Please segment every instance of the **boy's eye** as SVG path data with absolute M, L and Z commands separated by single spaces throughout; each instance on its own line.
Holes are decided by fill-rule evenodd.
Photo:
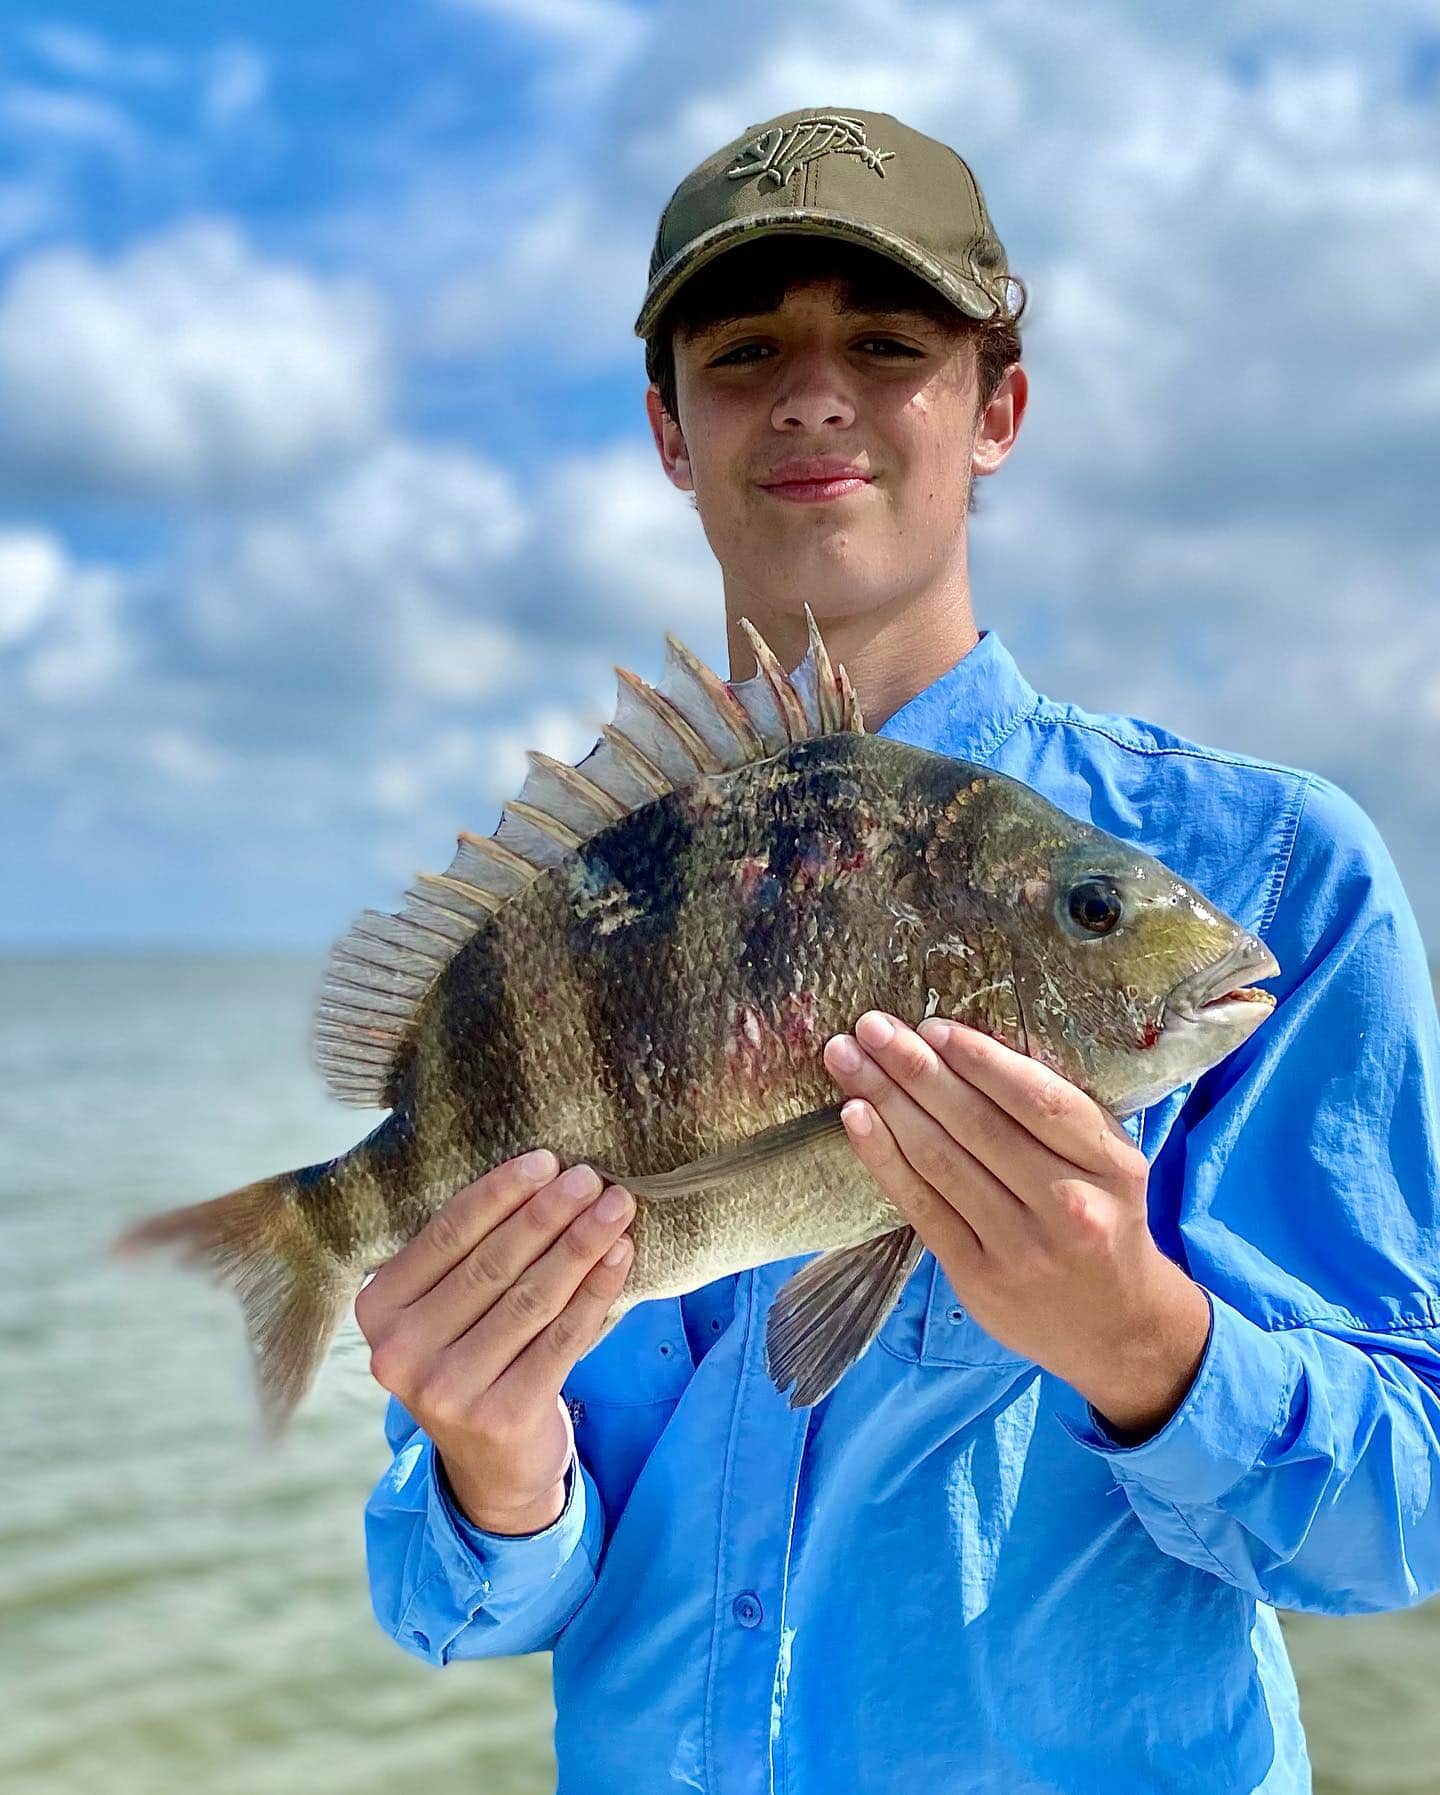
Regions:
M 729 364 L 738 366 L 755 361 L 761 354 L 770 355 L 770 347 L 765 343 L 741 343 L 715 357 L 710 368 L 723 368 Z M 907 343 L 900 343 L 896 337 L 861 337 L 855 347 L 867 350 L 880 350 L 881 355 L 910 355 L 917 357 L 926 353 Z
M 717 366 L 746 363 L 757 359 L 761 356 L 770 353 L 767 345 L 756 343 L 740 344 L 732 349 L 724 352 L 713 358 L 710 365 Z

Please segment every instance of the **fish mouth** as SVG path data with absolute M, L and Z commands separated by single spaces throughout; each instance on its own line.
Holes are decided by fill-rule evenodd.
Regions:
M 1166 1015 L 1172 1012 L 1185 1022 L 1210 1024 L 1232 1020 L 1253 1005 L 1272 1010 L 1276 1002 L 1275 994 L 1245 984 L 1248 978 L 1272 978 L 1280 972 L 1279 964 L 1268 948 L 1253 935 L 1246 935 L 1220 960 L 1181 980 L 1166 998 Z

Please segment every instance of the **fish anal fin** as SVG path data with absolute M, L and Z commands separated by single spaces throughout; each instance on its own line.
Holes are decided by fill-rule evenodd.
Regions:
M 924 1248 L 912 1227 L 904 1226 L 856 1246 L 824 1252 L 790 1277 L 774 1298 L 766 1324 L 766 1365 L 772 1381 L 782 1395 L 793 1382 L 792 1409 L 813 1405 L 826 1395 L 868 1347 L 898 1299 Z

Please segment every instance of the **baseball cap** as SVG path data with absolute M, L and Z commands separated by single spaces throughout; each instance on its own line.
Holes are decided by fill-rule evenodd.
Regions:
M 823 235 L 868 248 L 908 269 L 971 318 L 989 319 L 1006 304 L 1009 268 L 974 174 L 955 150 L 883 113 L 805 107 L 754 126 L 700 163 L 676 188 L 661 215 L 650 262 L 649 283 L 634 331 L 650 337 L 662 312 L 686 281 L 720 255 L 741 243 L 774 234 Z

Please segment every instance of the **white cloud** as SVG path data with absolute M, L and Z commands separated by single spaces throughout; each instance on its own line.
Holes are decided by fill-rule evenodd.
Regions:
M 722 601 L 720 576 L 689 500 L 667 485 L 652 447 L 624 442 L 566 458 L 548 480 L 542 504 L 561 586 L 549 599 L 556 614 L 587 620 L 606 635 L 658 639 L 662 629 L 717 631 Z
M 105 152 L 121 163 L 133 159 L 141 149 L 142 137 L 121 107 L 108 100 L 72 90 L 16 81 L 0 89 L 0 128 L 23 140 L 48 139 Z
M 483 241 L 472 239 L 422 303 L 412 345 L 417 353 L 443 358 L 485 353 L 501 356 L 517 342 L 534 342 L 538 322 L 548 336 L 547 355 L 561 364 L 591 365 L 614 357 L 617 344 L 634 345 L 629 335 L 644 287 L 636 283 L 646 264 L 648 246 L 637 231 L 627 230 L 601 194 L 580 190 L 545 199 L 508 235 Z
M 187 787 L 206 788 L 214 785 L 226 769 L 227 757 L 218 752 L 213 745 L 191 732 L 176 726 L 147 731 L 141 739 L 142 753 L 156 770 L 167 778 Z
M 179 58 L 167 50 L 130 43 L 122 45 L 110 42 L 96 32 L 70 24 L 50 22 L 34 25 L 24 35 L 29 47 L 58 74 L 90 82 L 147 85 L 169 85 L 180 75 L 183 65 Z
M 207 123 L 219 127 L 229 126 L 260 105 L 268 94 L 270 73 L 268 61 L 253 46 L 243 43 L 224 44 L 210 53 L 204 67 L 204 107 Z
M 0 646 L 20 640 L 31 634 L 54 607 L 67 575 L 66 557 L 57 539 L 40 530 L 13 530 L 0 533 Z
M 126 580 L 113 569 L 77 563 L 54 534 L 38 529 L 0 529 L 0 683 L 8 692 L 8 722 L 17 730 L 21 707 L 26 699 L 45 709 L 73 707 L 103 699 L 114 687 L 129 658 L 118 618 Z
M 193 536 L 175 581 L 184 594 L 183 621 L 192 654 L 258 671 L 283 660 L 285 683 L 318 703 L 397 707 L 424 703 L 477 702 L 504 688 L 520 672 L 520 652 L 510 616 L 517 609 L 516 574 L 532 529 L 531 513 L 515 486 L 501 470 L 463 449 L 393 440 L 340 467 L 293 498 L 214 519 Z
M 231 494 L 283 480 L 329 456 L 362 445 L 376 434 L 387 404 L 388 370 L 384 328 L 373 296 L 356 280 L 328 280 L 258 257 L 227 222 L 203 219 L 141 244 L 108 264 L 74 249 L 40 251 L 18 265 L 0 299 L 0 478 L 21 491 L 187 497 Z
M 533 44 L 543 45 L 548 55 L 536 78 L 536 99 L 548 111 L 563 111 L 578 124 L 593 107 L 596 98 L 620 75 L 651 27 L 647 7 L 622 0 L 449 0 L 455 11 L 474 13 L 491 23 L 506 26 Z
M 521 30 L 566 40 L 577 40 L 589 44 L 628 30 L 637 21 L 638 9 L 616 0 L 451 0 L 454 4 L 466 10 L 514 25 Z

